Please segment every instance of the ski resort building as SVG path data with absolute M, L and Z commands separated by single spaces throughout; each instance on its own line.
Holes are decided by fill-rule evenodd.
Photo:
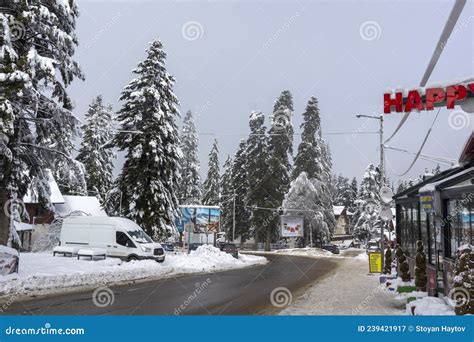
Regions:
M 474 244 L 474 132 L 472 132 L 461 152 L 459 159 L 459 164 L 428 178 L 417 184 L 395 195 L 396 209 L 396 222 L 397 242 L 407 254 L 410 267 L 410 273 L 414 276 L 414 260 L 417 240 L 422 240 L 427 258 L 428 290 L 432 295 L 438 292 L 448 294 L 452 280 L 456 250 L 463 244 Z

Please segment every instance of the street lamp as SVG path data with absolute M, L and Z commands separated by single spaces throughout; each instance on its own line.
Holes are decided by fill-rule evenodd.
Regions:
M 383 127 L 384 117 L 382 113 L 380 116 L 356 114 L 357 119 L 362 117 L 366 118 L 379 120 L 380 124 L 379 132 L 380 142 L 380 167 L 381 185 L 381 189 L 385 184 L 384 158 Z M 383 274 L 384 258 L 384 223 L 382 219 L 381 228 L 381 254 L 382 272 Z

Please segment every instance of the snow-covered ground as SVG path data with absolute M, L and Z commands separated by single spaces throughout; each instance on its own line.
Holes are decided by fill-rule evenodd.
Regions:
M 444 298 L 430 297 L 425 296 L 425 297 L 412 301 L 406 305 L 406 313 L 409 315 L 456 315 L 452 307 L 448 302 L 447 298 L 445 296 Z
M 60 256 L 53 257 L 51 253 L 25 253 L 20 256 L 19 274 L 15 274 L 7 276 L 0 276 L 0 302 L 2 297 L 6 298 L 13 293 L 18 296 L 42 294 L 88 288 L 101 284 L 105 285 L 125 283 L 137 280 L 162 278 L 183 274 L 213 272 L 264 264 L 267 262 L 266 258 L 257 256 L 240 254 L 238 259 L 211 246 L 205 244 L 189 254 L 185 253 L 175 254 L 168 254 L 165 261 L 161 264 L 151 260 L 123 262 L 115 258 L 109 258 L 105 260 L 92 261 Z
M 311 286 L 301 295 L 293 298 L 293 302 L 279 313 L 283 315 L 403 315 L 405 311 L 405 303 L 395 299 L 395 294 L 386 290 L 383 285 L 380 285 L 378 275 L 368 274 L 368 263 L 365 251 L 358 249 L 343 250 L 335 259 L 339 265 L 324 278 Z
M 300 256 L 316 258 L 324 257 L 337 258 L 354 257 L 361 260 L 367 260 L 367 256 L 365 250 L 352 248 L 344 249 L 340 251 L 340 254 L 334 254 L 328 251 L 317 248 L 311 248 L 307 247 L 305 248 L 283 249 L 271 251 L 263 251 L 251 252 L 253 253 L 264 254 L 262 255 L 268 254 L 281 255 Z

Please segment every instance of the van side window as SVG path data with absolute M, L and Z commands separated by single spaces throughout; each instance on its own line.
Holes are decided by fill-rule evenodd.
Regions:
M 131 240 L 125 233 L 116 231 L 116 242 L 121 245 L 123 246 L 130 247 L 135 247 L 134 243 Z

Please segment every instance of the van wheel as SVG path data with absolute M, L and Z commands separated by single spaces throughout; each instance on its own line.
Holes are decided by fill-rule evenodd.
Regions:
M 127 259 L 128 262 L 135 260 L 139 260 L 138 259 L 136 256 L 132 255 L 130 256 L 128 256 Z

